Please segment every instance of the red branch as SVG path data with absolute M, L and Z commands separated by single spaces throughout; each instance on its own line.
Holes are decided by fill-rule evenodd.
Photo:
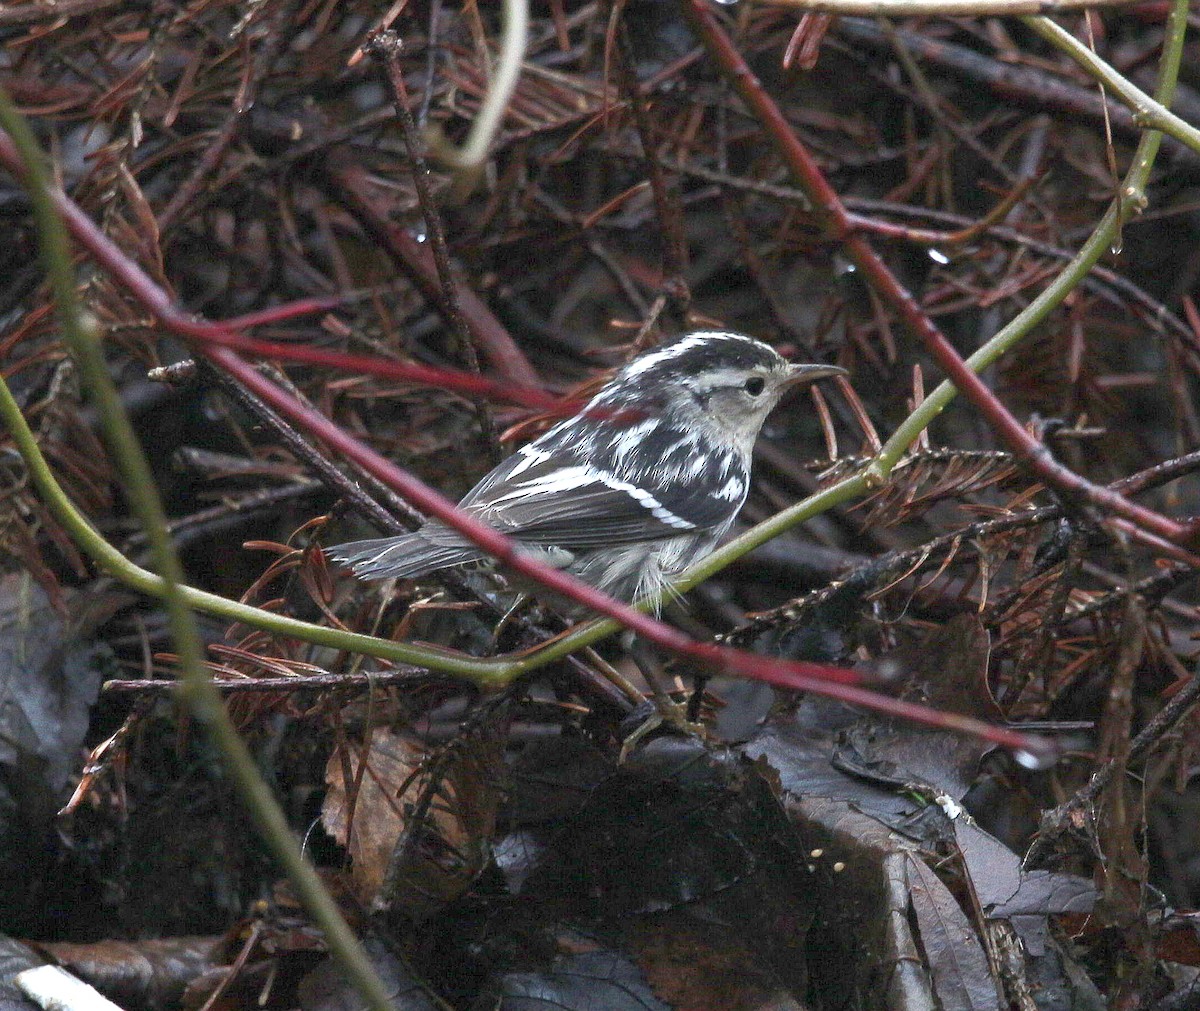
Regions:
M 714 672 L 737 674 L 790 689 L 809 691 L 939 728 L 969 733 L 1011 749 L 1044 756 L 1056 750 L 1050 741 L 963 716 L 893 699 L 857 686 L 862 678 L 854 671 L 829 665 L 773 659 L 716 644 L 696 642 L 684 634 L 604 594 L 567 573 L 549 567 L 521 553 L 513 541 L 458 509 L 456 505 L 339 428 L 333 421 L 284 392 L 226 346 L 230 337 L 226 327 L 199 320 L 178 308 L 169 296 L 110 240 L 79 207 L 59 189 L 52 187 L 48 192 L 71 234 L 114 279 L 171 331 L 199 343 L 207 357 L 282 414 L 292 419 L 344 458 L 350 459 L 429 515 L 458 531 L 507 567 L 599 613 L 612 618 L 669 651 L 686 656 Z M 24 180 L 23 161 L 5 133 L 0 132 L 0 162 Z
M 1200 546 L 1200 532 L 1192 524 L 1182 523 L 1133 502 L 1114 490 L 1091 482 L 1055 460 L 1046 447 L 1027 431 L 971 369 L 871 246 L 869 240 L 853 228 L 853 220 L 812 156 L 722 28 L 708 0 L 683 0 L 683 6 L 699 37 L 757 119 L 799 185 L 808 196 L 827 237 L 840 243 L 874 288 L 892 306 L 911 329 L 920 336 L 951 382 L 978 408 L 1007 446 L 1037 477 L 1066 496 L 1082 499 L 1134 524 L 1128 530 L 1140 539 L 1143 531 L 1160 544 L 1162 539 L 1187 549 Z
M 582 406 L 580 401 L 563 398 L 536 387 L 517 386 L 473 373 L 395 361 L 332 350 L 326 350 L 297 343 L 259 340 L 233 332 L 231 320 L 216 324 L 205 324 L 198 330 L 188 335 L 210 344 L 217 344 L 256 358 L 265 358 L 324 366 L 352 373 L 402 380 L 511 403 L 559 414 L 575 414 Z
M 575 415 L 585 403 L 581 400 L 561 397 L 534 386 L 519 386 L 503 380 L 493 380 L 475 373 L 317 348 L 293 342 L 268 341 L 244 336 L 241 331 L 255 326 L 272 324 L 341 307 L 346 303 L 344 298 L 333 296 L 300 299 L 255 312 L 207 324 L 205 340 L 225 346 L 251 357 L 325 366 L 347 372 L 401 380 L 494 400 L 513 403 L 562 416 Z

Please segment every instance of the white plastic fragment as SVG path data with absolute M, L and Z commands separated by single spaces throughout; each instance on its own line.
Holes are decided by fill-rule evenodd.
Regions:
M 123 1011 L 120 1007 L 107 999 L 91 986 L 57 966 L 44 965 L 18 972 L 12 979 L 24 994 L 46 1011 Z

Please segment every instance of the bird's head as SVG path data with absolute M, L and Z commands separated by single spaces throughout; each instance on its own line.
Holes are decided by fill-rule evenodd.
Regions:
M 748 454 L 769 412 L 790 389 L 827 377 L 846 374 L 844 369 L 831 365 L 790 363 L 767 344 L 743 335 L 720 331 L 695 332 L 648 352 L 628 364 L 614 378 L 609 390 L 618 395 L 612 398 L 636 408 L 639 404 L 668 414 L 676 425 L 692 424 Z

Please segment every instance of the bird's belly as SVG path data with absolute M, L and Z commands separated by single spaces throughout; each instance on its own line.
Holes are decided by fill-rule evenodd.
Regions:
M 711 548 L 712 538 L 690 535 L 656 542 L 625 545 L 579 553 L 567 569 L 583 581 L 619 599 L 630 601 L 663 591 L 673 577 L 677 576 Z
M 609 595 L 627 602 L 664 591 L 673 579 L 710 551 L 721 532 L 709 532 L 704 536 L 693 534 L 651 542 L 644 542 L 587 550 L 572 551 L 561 547 L 522 544 L 522 554 L 570 574 Z M 516 579 L 516 585 L 542 599 L 566 614 L 578 617 L 586 613 L 583 608 L 525 579 Z
M 536 546 L 521 545 L 521 553 L 527 557 L 555 569 L 569 570 L 578 557 L 575 553 L 561 547 L 540 545 Z

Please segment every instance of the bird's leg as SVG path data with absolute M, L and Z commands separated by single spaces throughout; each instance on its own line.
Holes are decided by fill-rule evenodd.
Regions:
M 671 698 L 670 687 L 663 685 L 660 665 L 652 645 L 628 632 L 625 637 L 628 653 L 643 675 L 651 690 L 655 711 L 626 737 L 621 749 L 620 761 L 623 762 L 642 740 L 655 730 L 664 725 L 690 736 L 704 736 L 706 729 L 703 724 L 690 721 L 687 703 L 677 703 Z
M 706 676 L 697 674 L 694 679 L 693 689 L 687 701 L 686 715 L 689 722 L 694 724 L 701 722 L 701 711 L 708 680 Z
M 532 600 L 531 594 L 521 591 L 514 602 L 504 613 L 494 628 L 492 634 L 488 652 L 493 653 L 498 650 L 501 637 L 507 628 Z
M 688 608 L 686 601 L 681 598 L 673 598 L 665 602 L 664 611 L 673 625 L 682 629 L 685 633 L 698 640 L 707 640 L 710 631 L 695 619 Z M 692 675 L 693 685 L 686 702 L 686 719 L 689 724 L 702 724 L 702 710 L 706 688 L 709 678 L 706 674 L 697 672 Z
M 639 669 L 651 690 L 656 705 L 662 715 L 678 712 L 682 707 L 671 698 L 671 692 L 675 686 L 665 682 L 658 656 L 652 645 L 641 638 L 634 636 L 628 646 L 629 655 Z M 675 722 L 674 717 L 670 717 L 667 722 Z

